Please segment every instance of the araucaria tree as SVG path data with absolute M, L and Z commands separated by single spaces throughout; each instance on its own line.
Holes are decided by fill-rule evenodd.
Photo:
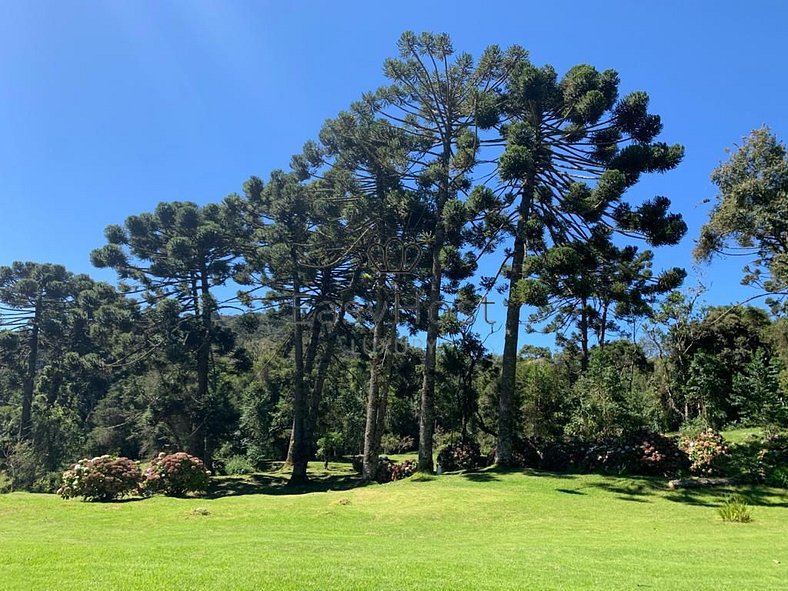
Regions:
M 214 445 L 208 427 L 212 410 L 210 376 L 212 364 L 212 347 L 218 332 L 214 317 L 221 308 L 212 292 L 215 287 L 223 285 L 233 273 L 236 256 L 236 243 L 243 235 L 232 209 L 222 204 L 210 204 L 202 207 L 190 202 L 165 202 L 158 205 L 154 212 L 128 217 L 123 226 L 109 225 L 105 232 L 108 244 L 92 252 L 91 259 L 95 266 L 114 268 L 129 292 L 141 294 L 146 304 L 177 320 L 163 337 L 157 341 L 163 348 L 176 343 L 186 343 L 196 378 L 190 414 L 191 422 L 188 447 L 210 464 Z
M 43 343 L 58 342 L 66 330 L 65 325 L 69 308 L 74 306 L 77 293 L 75 276 L 60 265 L 25 262 L 14 262 L 10 267 L 0 267 L 0 329 L 14 332 L 17 337 L 5 339 L 0 344 L 0 348 L 11 349 L 18 354 L 17 365 L 21 373 L 22 391 L 21 414 L 19 425 L 19 438 L 23 440 L 31 437 L 32 421 L 32 409 L 37 373 L 40 368 L 40 355 Z
M 567 261 L 555 251 L 587 242 L 600 229 L 644 239 L 654 246 L 677 243 L 687 229 L 680 216 L 669 212 L 670 201 L 661 195 L 634 206 L 624 199 L 625 192 L 636 183 L 642 173 L 668 171 L 680 163 L 684 148 L 655 141 L 662 128 L 659 116 L 648 113 L 648 95 L 640 91 L 618 99 L 619 76 L 612 70 L 599 71 L 588 65 L 573 66 L 560 80 L 552 66 L 538 67 L 523 59 L 517 66 L 499 97 L 497 118 L 486 112 L 480 126 L 498 128 L 504 149 L 498 161 L 499 188 L 499 214 L 491 218 L 512 238 L 508 256 L 508 301 L 499 404 L 499 417 L 496 462 L 501 465 L 511 464 L 514 433 L 514 395 L 521 308 L 523 304 L 544 305 L 548 296 L 539 282 L 533 257 L 541 258 L 540 265 L 553 259 L 560 265 Z
M 429 280 L 424 305 L 426 309 L 426 340 L 420 413 L 418 469 L 422 471 L 433 471 L 433 440 L 435 416 L 435 386 L 437 345 L 439 334 L 439 312 L 442 302 L 442 286 L 446 261 L 456 251 L 459 232 L 453 232 L 451 227 L 458 215 L 462 216 L 463 196 L 471 187 L 470 173 L 476 164 L 479 146 L 477 133 L 477 112 L 494 100 L 493 93 L 503 84 L 510 69 L 524 53 L 516 47 L 506 53 L 493 46 L 487 49 L 476 65 L 469 54 L 455 54 L 448 35 L 405 32 L 399 40 L 400 58 L 385 61 L 384 71 L 391 84 L 364 98 L 373 110 L 398 125 L 419 141 L 420 147 L 410 155 L 412 166 L 403 180 L 412 188 L 421 192 L 428 198 L 431 212 L 431 227 L 425 230 L 424 238 L 429 247 Z

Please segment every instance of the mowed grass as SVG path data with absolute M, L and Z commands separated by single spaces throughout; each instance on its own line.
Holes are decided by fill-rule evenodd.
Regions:
M 323 474 L 317 487 L 324 491 L 291 495 L 265 478 L 222 482 L 221 494 L 261 492 L 216 498 L 163 498 L 105 504 L 64 501 L 53 495 L 13 494 L 0 496 L 0 588 L 5 591 L 172 590 L 391 590 L 580 589 L 730 590 L 788 589 L 788 495 L 783 491 L 760 488 L 739 488 L 753 505 L 753 524 L 722 523 L 715 509 L 730 490 L 674 492 L 664 490 L 663 480 L 484 472 L 330 491 L 334 476 Z M 346 472 L 339 472 L 338 486 L 352 486 Z

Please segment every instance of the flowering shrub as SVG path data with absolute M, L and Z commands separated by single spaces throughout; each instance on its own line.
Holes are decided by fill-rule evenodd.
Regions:
M 406 460 L 400 463 L 394 461 L 385 456 L 381 456 L 378 461 L 377 473 L 375 480 L 379 483 L 385 483 L 410 477 L 416 472 L 417 464 L 411 460 Z
M 392 463 L 389 471 L 391 480 L 398 480 L 410 477 L 416 472 L 417 464 L 411 460 L 406 460 L 400 463 Z
M 153 493 L 160 492 L 169 496 L 181 496 L 188 492 L 198 492 L 203 491 L 208 487 L 210 474 L 200 459 L 183 452 L 168 454 L 161 453 L 151 463 L 146 471 L 143 486 L 146 492 Z
M 644 432 L 637 437 L 637 447 L 639 454 L 637 465 L 634 473 L 645 475 L 668 476 L 675 476 L 689 469 L 689 460 L 686 453 L 681 450 L 676 440 L 672 438 L 656 433 Z
M 84 500 L 109 501 L 124 496 L 141 492 L 142 475 L 138 463 L 124 457 L 114 457 L 106 455 L 89 459 L 82 459 L 62 474 L 62 484 L 57 493 L 66 499 L 81 496 Z
M 448 445 L 441 450 L 438 456 L 437 461 L 443 471 L 469 470 L 473 470 L 483 466 L 484 461 L 478 444 L 471 440 L 467 439 L 463 439 Z
M 714 475 L 720 473 L 729 456 L 728 449 L 721 435 L 708 427 L 694 437 L 686 437 L 681 440 L 680 446 L 689 456 L 691 472 L 702 475 Z

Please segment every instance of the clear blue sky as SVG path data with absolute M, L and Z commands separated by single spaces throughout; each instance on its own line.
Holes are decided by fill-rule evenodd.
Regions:
M 15 260 L 51 261 L 113 281 L 113 273 L 91 269 L 88 252 L 104 243 L 103 228 L 170 199 L 206 203 L 238 190 L 248 176 L 287 166 L 291 154 L 317 133 L 323 121 L 384 81 L 381 69 L 383 59 L 396 54 L 395 42 L 403 29 L 449 32 L 457 49 L 478 55 L 487 43 L 524 45 L 536 63 L 551 63 L 561 72 L 578 62 L 620 71 L 623 89 L 649 91 L 653 110 L 663 116 L 665 141 L 684 143 L 687 157 L 678 170 L 646 180 L 633 189 L 635 197 L 669 195 L 691 228 L 683 244 L 658 254 L 659 264 L 691 267 L 691 245 L 709 210 L 702 200 L 715 194 L 708 175 L 732 145 L 753 128 L 767 123 L 784 141 L 788 136 L 786 51 L 788 4 L 779 1 L 635 2 L 427 2 L 139 1 L 0 1 L 0 266 Z M 752 294 L 738 285 L 740 261 L 718 262 L 700 271 L 711 303 L 723 303 Z M 690 268 L 690 284 L 698 274 Z

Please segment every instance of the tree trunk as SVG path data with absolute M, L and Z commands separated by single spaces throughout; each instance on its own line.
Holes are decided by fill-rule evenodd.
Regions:
M 512 464 L 514 433 L 514 408 L 517 358 L 518 354 L 521 303 L 517 291 L 519 282 L 523 277 L 523 268 L 527 247 L 527 224 L 530 214 L 533 191 L 533 179 L 529 179 L 519 207 L 509 284 L 509 292 L 505 330 L 504 349 L 502 359 L 501 382 L 499 400 L 498 435 L 495 457 L 495 463 L 501 466 L 508 466 Z
M 374 313 L 374 321 L 372 349 L 370 363 L 370 377 L 368 393 L 364 439 L 363 466 L 363 476 L 365 480 L 374 480 L 377 472 L 379 448 L 379 439 L 377 435 L 380 406 L 380 391 L 382 379 L 383 363 L 382 349 L 384 345 L 384 320 L 386 308 L 384 289 L 384 275 L 379 272 L 376 287 L 376 294 L 377 304 Z
M 587 301 L 584 297 L 581 301 L 581 319 L 579 323 L 579 327 L 581 339 L 581 367 L 584 372 L 588 367 L 589 356 L 588 337 L 589 322 L 588 321 L 588 310 Z
M 385 420 L 386 416 L 391 375 L 394 355 L 396 351 L 397 341 L 396 324 L 391 332 L 391 338 L 388 343 L 388 347 L 384 354 L 384 377 L 379 392 L 379 398 L 377 424 L 374 443 L 377 450 L 381 451 L 381 443 L 383 434 L 385 430 Z
M 200 270 L 200 283 L 199 306 L 198 310 L 201 324 L 201 337 L 197 355 L 197 390 L 196 397 L 198 405 L 202 410 L 198 425 L 195 431 L 194 442 L 194 449 L 197 455 L 201 457 L 206 465 L 210 467 L 212 463 L 212 450 L 208 438 L 207 427 L 210 411 L 208 407 L 210 362 L 212 327 L 212 305 L 207 270 L 204 264 Z
M 28 362 L 23 384 L 23 388 L 22 407 L 19 434 L 19 440 L 27 440 L 31 438 L 32 434 L 32 407 L 34 392 L 36 369 L 38 359 L 39 337 L 41 314 L 41 309 L 43 304 L 41 296 L 36 302 L 29 343 Z
M 292 251 L 292 260 L 294 269 L 293 282 L 294 299 L 293 304 L 294 346 L 294 363 L 295 367 L 293 389 L 293 429 L 292 433 L 293 443 L 292 473 L 287 485 L 299 485 L 308 482 L 307 470 L 308 464 L 308 447 L 306 439 L 306 421 L 308 412 L 306 394 L 304 384 L 304 366 L 303 333 L 300 305 L 300 282 L 296 252 Z
M 325 341 L 324 346 L 318 365 L 311 394 L 308 427 L 308 433 L 309 441 L 314 444 L 320 405 L 325 382 L 335 348 L 336 342 L 340 333 L 348 307 L 354 297 L 358 283 L 361 277 L 361 268 L 359 267 L 354 273 L 350 284 L 343 294 L 339 310 L 334 319 Z
M 311 374 L 320 341 L 321 323 L 320 309 L 317 306 L 314 311 L 310 332 L 310 337 L 309 344 L 306 351 L 306 356 L 304 362 L 304 375 L 307 376 Z M 292 465 L 294 461 L 293 456 L 295 444 L 295 426 L 293 423 L 286 461 L 286 465 Z M 311 432 L 307 426 L 307 432 L 308 452 L 311 457 L 312 450 L 312 441 Z M 311 399 L 309 405 L 311 410 Z
M 441 303 L 442 266 L 440 259 L 440 252 L 443 245 L 444 234 L 442 225 L 439 220 L 435 235 L 432 256 L 432 274 L 428 302 L 428 322 L 426 334 L 426 345 L 421 396 L 421 403 L 419 429 L 418 471 L 430 473 L 433 471 L 433 442 L 435 415 L 434 400 L 436 362 L 439 310 Z

